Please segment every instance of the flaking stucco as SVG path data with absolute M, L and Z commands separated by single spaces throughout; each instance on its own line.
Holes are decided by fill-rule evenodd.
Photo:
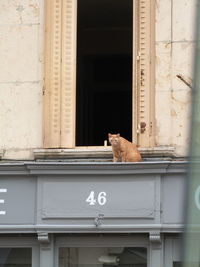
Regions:
M 0 30 L 1 34 L 0 51 L 0 122 L 1 126 L 0 131 L 0 147 L 4 152 L 4 158 L 21 159 L 30 159 L 32 156 L 32 149 L 43 148 L 42 132 L 43 110 L 42 96 L 43 92 L 43 81 L 44 77 L 43 68 L 44 58 L 43 54 L 44 42 L 44 0 L 8 0 L 6 1 L 0 1 Z M 195 16 L 196 0 L 156 0 L 155 37 L 155 115 L 156 123 L 155 136 L 156 146 L 167 146 L 174 147 L 175 151 L 178 156 L 186 156 L 190 140 L 189 135 L 189 129 L 191 118 L 191 94 L 193 83 L 193 77 L 192 73 L 195 44 Z
M 175 148 L 176 155 L 181 156 L 187 156 L 190 141 L 189 134 L 189 130 L 191 119 L 191 97 L 193 82 L 193 71 L 195 44 L 195 15 L 196 1 L 178 0 L 157 0 L 156 11 L 156 94 L 156 121 L 157 125 L 156 132 L 156 144 L 159 145 L 169 144 Z
M 38 0 L 20 1 L 8 0 L 0 2 L 0 30 L 1 34 L 0 51 L 0 104 L 0 147 L 3 151 L 3 158 L 8 159 L 28 159 L 32 158 L 32 149 L 38 147 L 42 147 L 42 99 L 43 77 L 43 61 L 42 40 L 41 31 L 43 34 L 43 2 Z

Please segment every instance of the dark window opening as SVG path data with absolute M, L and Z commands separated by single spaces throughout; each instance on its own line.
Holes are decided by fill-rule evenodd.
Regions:
M 76 133 L 76 146 L 101 146 L 107 138 L 107 133 L 119 133 L 124 137 L 130 140 L 132 139 L 132 20 L 132 0 L 78 0 L 77 60 L 77 70 Z
M 67 266 L 82 267 L 122 267 L 147 267 L 147 249 L 143 247 L 100 247 L 81 247 L 77 248 L 59 247 L 59 267 Z

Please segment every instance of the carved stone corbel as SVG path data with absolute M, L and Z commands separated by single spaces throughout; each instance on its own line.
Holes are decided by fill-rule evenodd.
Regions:
M 42 244 L 46 244 L 50 243 L 49 234 L 45 232 L 42 232 L 38 233 L 38 241 Z
M 151 243 L 154 244 L 161 244 L 161 237 L 160 232 L 150 232 L 149 237 Z

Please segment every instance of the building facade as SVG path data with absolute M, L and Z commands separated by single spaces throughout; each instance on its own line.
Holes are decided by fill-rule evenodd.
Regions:
M 190 140 L 189 135 L 191 116 L 191 93 L 193 85 L 192 77 L 195 46 L 195 19 L 196 1 L 176 0 L 125 0 L 43 0 L 17 1 L 9 0 L 0 3 L 1 50 L 0 77 L 0 120 L 1 124 L 0 141 L 0 264 L 22 266 L 63 266 L 84 264 L 103 265 L 128 265 L 146 267 L 158 266 L 175 267 L 181 266 L 181 236 L 184 224 L 184 200 L 186 183 L 185 178 L 188 150 Z M 107 143 L 107 135 L 119 132 L 124 137 L 137 143 L 144 161 L 137 163 L 112 163 L 112 149 Z

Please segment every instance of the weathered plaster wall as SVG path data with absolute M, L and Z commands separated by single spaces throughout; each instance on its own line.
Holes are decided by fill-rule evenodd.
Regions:
M 189 129 L 191 118 L 190 105 L 191 107 L 191 92 L 192 80 L 193 56 L 195 45 L 195 12 L 196 0 L 157 0 L 156 3 L 156 121 L 157 125 L 156 136 L 156 141 L 158 145 L 174 145 L 177 155 L 183 156 L 187 154 L 189 139 Z
M 43 60 L 42 56 L 43 20 L 43 0 L 7 0 L 5 1 L 0 1 L 0 33 L 1 38 L 0 45 L 0 121 L 0 149 L 6 149 L 4 156 L 6 158 L 30 158 L 32 155 L 32 148 L 41 147 L 42 143 L 42 100 L 43 72 L 42 68 Z
M 0 150 L 4 149 L 4 158 L 13 159 L 28 159 L 32 158 L 32 149 L 42 147 L 42 98 L 43 76 L 43 55 L 44 19 L 44 0 L 7 0 L 5 1 L 0 1 L 0 33 L 1 38 L 0 47 L 0 143 Z M 195 37 L 194 32 L 195 0 L 156 0 L 156 126 L 156 142 L 158 146 L 175 146 L 177 155 L 186 155 L 189 141 L 188 132 L 190 121 L 191 88 L 176 76 L 182 77 L 186 82 L 191 83 L 192 79 L 192 63 Z

